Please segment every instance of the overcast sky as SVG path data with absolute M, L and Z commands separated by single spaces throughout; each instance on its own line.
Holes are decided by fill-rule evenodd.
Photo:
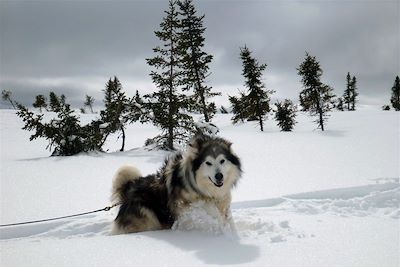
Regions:
M 291 98 L 297 102 L 301 84 L 296 69 L 303 60 L 306 51 L 317 57 L 324 72 L 322 80 L 333 87 L 337 95 L 342 95 L 345 85 L 347 71 L 357 77 L 361 104 L 389 104 L 390 91 L 396 75 L 399 75 L 400 19 L 399 1 L 357 1 L 295 1 L 203 0 L 195 1 L 199 14 L 205 14 L 206 38 L 206 51 L 214 56 L 208 83 L 216 90 L 225 93 L 216 102 L 221 103 L 227 102 L 227 94 L 234 95 L 243 85 L 242 68 L 239 56 L 239 47 L 247 45 L 259 61 L 268 65 L 263 77 L 267 87 L 276 91 L 273 99 Z M 146 63 L 145 59 L 153 56 L 152 48 L 160 44 L 153 32 L 158 29 L 169 1 L 6 1 L 0 0 L 0 90 L 10 90 L 17 101 L 30 105 L 37 94 L 48 94 L 50 90 L 67 95 L 67 100 L 77 107 L 82 106 L 85 94 L 93 95 L 99 105 L 102 100 L 102 90 L 110 77 L 116 74 L 128 95 L 133 95 L 136 89 L 143 93 L 155 90 L 149 75 L 151 69 Z M 6 103 L 2 102 L 1 107 L 5 107 Z

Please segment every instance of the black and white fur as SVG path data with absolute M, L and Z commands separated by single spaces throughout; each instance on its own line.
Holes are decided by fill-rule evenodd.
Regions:
M 114 222 L 113 233 L 118 234 L 171 228 L 178 216 L 193 203 L 197 201 L 203 201 L 215 204 L 226 223 L 232 224 L 230 211 L 231 195 L 231 190 L 236 184 L 241 175 L 241 168 L 240 159 L 231 151 L 231 143 L 221 138 L 214 137 L 198 136 L 191 141 L 185 153 L 178 153 L 167 159 L 164 165 L 157 173 L 143 177 L 138 169 L 132 166 L 125 166 L 119 169 L 114 179 L 112 193 L 113 200 L 121 203 L 119 212 Z

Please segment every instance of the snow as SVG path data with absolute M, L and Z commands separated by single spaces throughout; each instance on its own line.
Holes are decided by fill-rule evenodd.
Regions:
M 188 209 L 180 215 L 172 227 L 172 230 L 189 231 L 197 231 L 203 233 L 208 233 L 216 235 L 224 234 L 224 235 L 233 237 L 236 236 L 235 229 L 229 224 L 225 223 L 217 207 L 213 204 L 208 203 L 203 201 L 199 201 L 192 204 Z
M 399 113 L 392 111 L 382 111 L 375 107 L 367 107 L 355 112 L 333 112 L 328 122 L 326 133 L 316 130 L 311 118 L 305 114 L 299 114 L 294 132 L 280 132 L 272 118 L 266 121 L 265 132 L 260 133 L 255 123 L 231 125 L 230 114 L 217 114 L 212 122 L 219 128 L 219 135 L 233 142 L 233 148 L 242 160 L 244 174 L 233 194 L 232 217 L 236 226 L 224 225 L 215 208 L 204 203 L 196 203 L 175 224 L 172 230 L 148 232 L 115 236 L 109 234 L 117 209 L 74 218 L 15 227 L 0 227 L 0 266 L 178 266 L 228 265 L 249 266 L 400 266 L 400 239 L 399 220 L 400 215 L 399 154 Z M 111 181 L 116 170 L 122 165 L 128 163 L 136 165 L 143 174 L 153 173 L 159 168 L 168 152 L 149 150 L 142 147 L 146 139 L 157 134 L 157 129 L 148 124 L 132 124 L 127 128 L 126 152 L 118 152 L 121 140 L 112 135 L 106 145 L 107 153 L 86 153 L 71 157 L 48 157 L 51 153 L 45 150 L 48 142 L 40 139 L 29 142 L 30 133 L 22 130 L 22 123 L 12 110 L 0 110 L 0 181 L 1 205 L 0 224 L 4 224 L 62 216 L 95 210 L 109 205 Z M 82 119 L 88 123 L 96 114 L 82 114 Z

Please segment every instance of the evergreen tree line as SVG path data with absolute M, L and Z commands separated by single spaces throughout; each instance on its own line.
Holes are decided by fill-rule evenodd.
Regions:
M 351 77 L 350 73 L 348 71 L 346 78 L 347 83 L 346 84 L 346 88 L 343 94 L 343 96 L 338 98 L 337 109 L 343 111 L 343 110 L 354 111 L 356 106 L 356 99 L 358 95 L 357 88 L 357 81 L 355 76 Z
M 49 95 L 49 104 L 46 103 L 46 98 L 42 95 L 38 95 L 34 106 L 40 108 L 45 108 L 56 113 L 56 117 L 47 122 L 44 121 L 43 114 L 35 114 L 23 105 L 16 103 L 17 109 L 17 115 L 23 119 L 25 130 L 34 131 L 29 140 L 43 138 L 47 139 L 49 143 L 47 148 L 52 150 L 52 156 L 68 156 L 83 152 L 94 151 L 101 151 L 104 144 L 110 134 L 119 133 L 122 138 L 122 143 L 120 151 L 124 151 L 126 135 L 125 130 L 127 124 L 141 120 L 146 121 L 146 112 L 141 108 L 142 101 L 138 93 L 134 96 L 130 98 L 127 97 L 118 78 L 109 79 L 104 90 L 104 102 L 105 108 L 100 111 L 100 117 L 87 124 L 83 125 L 80 119 L 66 102 L 66 98 L 64 95 L 58 96 L 52 91 Z
M 25 130 L 36 130 L 30 140 L 40 137 L 49 139 L 49 148 L 53 150 L 53 155 L 72 155 L 83 151 L 100 150 L 110 134 L 118 133 L 122 140 L 121 151 L 124 151 L 126 135 L 125 131 L 128 124 L 136 121 L 152 123 L 160 129 L 160 134 L 146 141 L 147 145 L 152 144 L 159 148 L 173 150 L 178 143 L 185 142 L 194 134 L 207 131 L 215 132 L 211 121 L 216 111 L 216 105 L 209 99 L 221 93 L 211 91 L 212 87 L 207 84 L 207 78 L 210 74 L 209 65 L 214 57 L 204 51 L 204 33 L 206 29 L 203 24 L 204 15 L 198 15 L 192 0 L 170 0 L 159 28 L 155 33 L 161 44 L 153 48 L 154 56 L 145 60 L 153 68 L 150 75 L 158 91 L 140 97 L 138 90 L 132 98 L 127 97 L 118 78 L 109 79 L 104 90 L 104 109 L 99 112 L 99 118 L 82 127 L 78 116 L 72 111 L 64 95 L 58 96 L 52 91 L 49 96 L 49 103 L 44 95 L 37 95 L 33 107 L 57 112 L 57 117 L 47 123 L 43 121 L 43 115 L 36 115 L 25 107 L 17 103 L 18 115 L 25 121 Z M 246 45 L 240 49 L 245 91 L 239 91 L 239 96 L 229 96 L 233 114 L 232 120 L 234 124 L 240 121 L 256 121 L 262 132 L 264 128 L 264 122 L 268 114 L 273 110 L 278 125 L 282 131 L 291 131 L 295 125 L 297 108 L 290 99 L 275 103 L 275 108 L 271 108 L 270 99 L 274 91 L 266 88 L 262 76 L 268 65 L 259 63 Z M 316 58 L 306 53 L 305 59 L 297 69 L 303 86 L 299 96 L 301 110 L 310 113 L 321 130 L 325 129 L 328 113 L 335 107 L 340 110 L 355 110 L 357 99 L 357 81 L 355 76 L 347 75 L 347 85 L 342 97 L 336 100 L 331 87 L 321 82 L 322 69 Z M 399 111 L 399 78 L 397 76 L 392 91 L 392 106 Z M 94 98 L 87 95 L 84 104 L 93 114 Z M 204 123 L 195 123 L 190 112 L 196 112 L 202 115 Z M 3 90 L 2 97 L 14 106 L 10 91 Z M 220 110 L 227 112 L 224 107 Z M 84 107 L 81 112 L 86 112 Z
M 155 57 L 147 59 L 147 63 L 155 68 L 150 75 L 159 90 L 140 98 L 138 91 L 133 98 L 128 98 L 122 90 L 122 86 L 117 77 L 109 80 L 104 91 L 104 99 L 105 109 L 100 111 L 100 118 L 84 126 L 80 126 L 79 119 L 65 102 L 65 96 L 58 97 L 54 93 L 50 93 L 49 110 L 57 112 L 57 118 L 52 120 L 48 123 L 43 122 L 43 115 L 36 115 L 20 104 L 16 104 L 19 110 L 17 114 L 25 121 L 25 130 L 35 130 L 31 140 L 41 137 L 49 140 L 49 149 L 54 148 L 53 155 L 69 155 L 92 150 L 101 150 L 106 139 L 112 133 L 119 133 L 122 138 L 122 145 L 120 151 L 124 150 L 126 136 L 125 131 L 127 124 L 137 121 L 152 123 L 162 129 L 160 134 L 146 141 L 146 144 L 153 144 L 158 148 L 174 150 L 176 144 L 185 141 L 194 134 L 207 131 L 214 132 L 213 125 L 208 124 L 216 111 L 215 104 L 208 99 L 219 94 L 211 91 L 211 87 L 206 84 L 206 79 L 209 75 L 209 69 L 208 64 L 212 61 L 212 56 L 203 51 L 204 41 L 203 34 L 205 30 L 203 23 L 204 16 L 198 16 L 191 0 L 183 1 L 170 1 L 168 10 L 160 25 L 160 30 L 155 32 L 162 44 L 153 49 Z M 47 107 L 46 98 L 40 94 L 36 99 L 34 106 L 40 109 Z M 189 111 L 201 113 L 206 123 L 195 123 Z M 85 106 L 89 107 L 92 111 L 93 98 L 86 96 Z

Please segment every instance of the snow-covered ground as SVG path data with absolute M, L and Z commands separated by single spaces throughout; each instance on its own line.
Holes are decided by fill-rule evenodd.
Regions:
M 244 171 L 242 179 L 233 194 L 233 216 L 238 236 L 218 230 L 213 220 L 198 218 L 197 230 L 178 229 L 116 236 L 110 236 L 111 223 L 117 211 L 102 212 L 71 219 L 0 229 L 0 266 L 196 266 L 207 265 L 289 266 L 400 266 L 399 205 L 400 201 L 399 168 L 399 113 L 371 108 L 364 108 L 355 112 L 333 112 L 324 133 L 316 130 L 311 118 L 300 113 L 294 132 L 281 133 L 272 120 L 267 120 L 265 132 L 261 133 L 254 123 L 231 125 L 230 115 L 218 114 L 213 122 L 220 127 L 220 135 L 232 141 L 234 149 L 241 159 Z M 1 203 L 0 224 L 19 222 L 67 215 L 99 209 L 108 205 L 112 177 L 119 166 L 128 163 L 138 166 L 144 174 L 152 173 L 159 168 L 167 152 L 149 151 L 141 147 L 146 139 L 158 133 L 152 125 L 132 124 L 128 130 L 126 152 L 117 152 L 121 141 L 111 138 L 107 144 L 108 153 L 94 153 L 68 157 L 49 157 L 50 152 L 45 150 L 46 140 L 29 141 L 30 133 L 22 130 L 22 121 L 11 110 L 0 110 L 1 190 Z M 85 120 L 90 120 L 93 115 L 83 115 Z

